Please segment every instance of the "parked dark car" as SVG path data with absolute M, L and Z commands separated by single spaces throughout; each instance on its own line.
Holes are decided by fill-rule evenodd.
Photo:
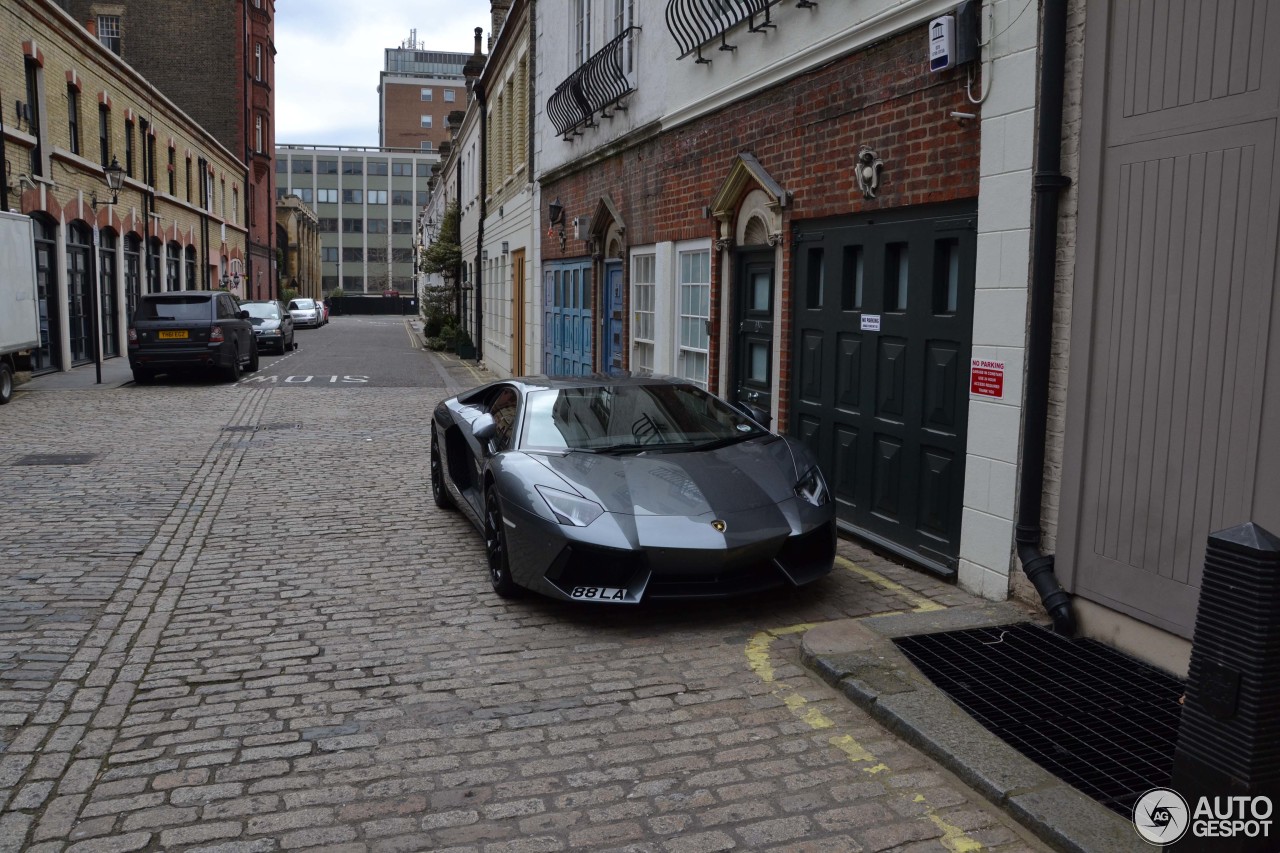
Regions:
M 260 350 L 265 347 L 276 349 L 282 354 L 296 347 L 294 324 L 292 316 L 278 300 L 241 302 L 240 307 L 248 312 Z
M 491 383 L 440 403 L 434 411 L 430 442 L 431 485 L 437 506 L 458 508 L 485 537 L 490 582 L 498 595 L 511 596 L 528 589 L 559 599 L 624 604 L 659 598 L 713 598 L 770 588 L 806 585 L 832 571 L 835 555 L 835 507 L 814 456 L 800 441 L 770 433 L 759 410 L 736 407 L 682 380 L 597 375 L 592 377 L 531 377 Z
M 145 384 L 161 373 L 215 371 L 231 382 L 238 380 L 242 369 L 253 373 L 259 366 L 258 349 L 248 311 L 242 310 L 232 294 L 219 291 L 174 291 L 142 295 L 128 330 L 128 356 L 136 383 Z

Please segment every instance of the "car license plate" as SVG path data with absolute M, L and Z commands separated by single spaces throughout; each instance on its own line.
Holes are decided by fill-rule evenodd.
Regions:
M 574 587 L 571 593 L 571 598 L 576 599 L 602 601 L 626 601 L 626 590 L 619 588 L 597 587 Z
M 188 330 L 163 330 L 158 332 L 158 338 L 162 340 L 179 339 L 187 339 L 189 335 Z

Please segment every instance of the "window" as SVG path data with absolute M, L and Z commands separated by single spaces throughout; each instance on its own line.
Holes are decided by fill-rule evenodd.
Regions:
M 325 233 L 336 233 L 338 230 L 338 219 L 330 217 L 322 217 L 318 219 L 317 227 L 317 231 Z
M 454 103 L 456 99 L 455 90 L 451 89 L 443 89 L 444 97 L 444 101 L 448 103 Z
M 192 200 L 192 162 L 189 154 L 185 160 L 185 180 L 186 200 L 189 204 Z
M 433 99 L 433 90 L 429 87 L 422 87 L 420 90 L 420 100 L 424 102 L 431 102 Z
M 368 262 L 373 263 L 386 263 L 387 259 L 387 250 L 383 247 L 370 247 L 366 253 Z
M 295 157 L 291 163 L 291 169 L 293 174 L 312 174 L 313 170 L 313 161 L 310 157 L 298 158 Z
M 276 191 L 276 200 L 280 201 L 284 199 L 288 193 L 287 187 L 278 185 Z
M 348 247 L 342 249 L 342 258 L 343 262 L 364 262 L 364 250 L 361 248 L 354 248 Z
M 391 190 L 391 203 L 394 205 L 413 205 L 413 192 L 408 190 Z
M 392 163 L 391 172 L 391 176 L 404 177 L 412 177 L 413 173 L 413 163 L 400 161 Z
M 575 31 L 576 65 L 581 67 L 591 55 L 591 22 L 590 18 L 591 0 L 575 0 Z
M 384 234 L 388 233 L 388 222 L 384 219 L 368 219 L 366 225 L 366 232 L 372 234 Z
M 352 160 L 344 159 L 342 162 L 342 174 L 347 175 L 363 175 L 363 160 Z
M 416 194 L 417 202 L 418 206 L 424 206 L 428 203 L 429 191 L 418 191 Z
M 433 115 L 420 115 L 420 125 L 422 128 L 429 129 L 433 127 Z
M 121 55 L 121 24 L 119 16 L 109 15 L 98 15 L 96 22 L 96 31 L 99 42 L 117 55 Z
M 344 276 L 342 280 L 344 290 L 349 291 L 362 292 L 364 288 L 364 279 L 360 276 Z
M 433 150 L 433 145 L 432 141 L 428 140 L 421 140 L 419 148 L 423 151 L 429 151 Z
M 125 167 L 128 177 L 134 177 L 134 145 L 135 129 L 133 121 L 127 119 L 125 123 Z
M 263 120 L 261 116 L 255 116 L 255 151 L 258 153 L 262 153 L 263 149 Z
M 342 218 L 342 229 L 343 233 L 363 233 L 364 220 L 357 218 Z
M 710 251 L 679 252 L 679 313 L 676 370 L 677 375 L 691 381 L 705 389 L 708 381 L 708 361 L 709 339 L 708 326 L 710 315 Z
M 302 202 L 309 204 L 313 203 L 313 190 L 310 188 L 300 188 L 296 190 L 296 192 Z
M 79 90 L 73 85 L 69 85 L 67 91 L 69 146 L 69 150 L 76 155 L 80 154 L 79 102 Z
M 413 249 L 401 247 L 392 249 L 392 259 L 394 263 L 412 263 L 413 259 Z
M 361 204 L 363 201 L 363 190 L 344 189 L 342 192 L 342 202 L 345 204 Z
M 424 163 L 418 163 L 416 171 L 418 177 L 430 177 L 432 164 L 423 162 Z
M 386 190 L 369 190 L 367 193 L 367 203 L 371 205 L 387 205 L 388 193 Z
M 317 174 L 338 174 L 338 164 L 337 160 L 318 159 L 315 161 Z
M 409 234 L 413 233 L 413 224 L 412 220 L 404 219 L 392 219 L 392 234 Z
M 254 49 L 254 68 L 255 80 L 260 82 L 262 79 L 262 44 L 255 44 Z
M 330 262 L 334 263 L 338 262 L 339 256 L 339 249 L 336 247 L 322 247 L 322 262 Z
M 318 189 L 316 192 L 316 203 L 338 203 L 339 195 L 337 189 Z
M 167 167 L 168 175 L 168 192 L 170 196 L 176 196 L 176 149 L 171 145 L 168 149 L 168 163 Z
M 632 326 L 633 343 L 631 364 L 633 369 L 652 372 L 654 366 L 655 330 L 656 256 L 652 254 L 634 256 L 631 264 L 633 321 Z
M 32 175 L 44 175 L 44 161 L 42 123 L 40 112 L 40 95 L 41 71 L 39 66 L 34 60 L 27 58 L 24 63 L 25 67 L 27 106 L 29 111 L 28 122 L 28 130 L 36 140 L 36 145 L 30 150 L 30 170 Z
M 614 35 L 620 35 L 628 29 L 635 20 L 634 5 L 634 0 L 614 0 Z M 623 46 L 624 50 L 623 65 L 625 72 L 630 73 L 633 69 L 632 41 L 628 38 Z
M 100 162 L 103 167 L 109 166 L 110 160 L 110 109 L 104 104 L 100 104 L 99 109 L 99 132 Z
M 374 160 L 367 163 L 367 174 L 373 176 L 386 176 L 388 173 L 388 163 L 385 161 Z

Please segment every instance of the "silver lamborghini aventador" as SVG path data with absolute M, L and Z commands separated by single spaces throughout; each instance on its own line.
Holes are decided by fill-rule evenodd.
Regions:
M 647 599 L 716 597 L 817 580 L 832 569 L 835 552 L 835 509 L 813 455 L 797 441 L 767 431 L 759 410 L 739 409 L 689 383 L 671 379 L 593 376 L 565 378 L 528 377 L 490 383 L 438 404 L 433 416 L 430 450 L 432 492 L 437 506 L 458 508 L 484 535 L 491 583 L 498 594 L 510 597 L 528 589 L 559 599 L 631 604 Z

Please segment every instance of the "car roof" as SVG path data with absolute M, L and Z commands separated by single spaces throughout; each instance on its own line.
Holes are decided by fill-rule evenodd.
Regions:
M 141 294 L 141 298 L 146 299 L 161 299 L 177 297 L 189 297 L 196 296 L 210 298 L 226 291 L 194 290 L 183 290 L 179 291 L 165 291 L 153 293 L 147 293 Z
M 469 390 L 459 395 L 460 399 L 472 397 L 498 385 L 513 385 L 522 393 L 533 391 L 578 388 L 660 385 L 695 385 L 692 381 L 678 377 L 662 375 L 634 375 L 626 372 L 616 374 L 600 373 L 555 376 L 549 375 L 529 375 L 494 381 Z

